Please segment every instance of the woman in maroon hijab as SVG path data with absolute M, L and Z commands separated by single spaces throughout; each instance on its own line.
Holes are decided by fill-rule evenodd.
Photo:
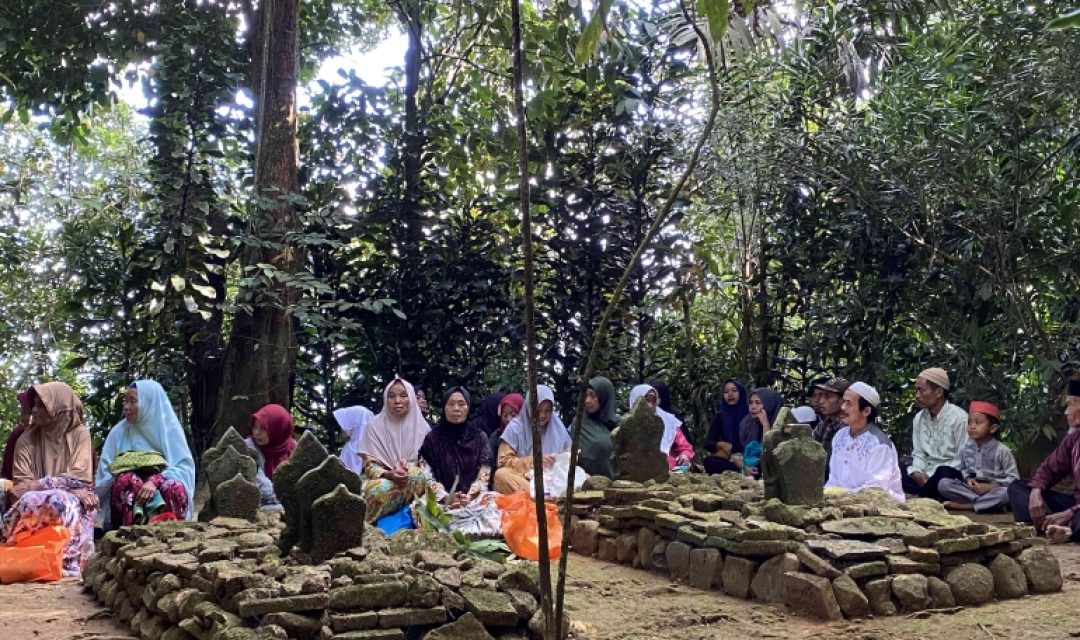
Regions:
M 280 508 L 280 504 L 273 493 L 272 479 L 274 470 L 283 462 L 287 460 L 297 445 L 293 437 L 294 425 L 291 414 L 279 404 L 270 404 L 263 407 L 251 416 L 251 436 L 247 441 L 260 453 L 260 458 L 257 479 L 262 495 L 262 508 Z
M 11 479 L 13 471 L 14 455 L 17 441 L 23 433 L 28 425 L 31 413 L 31 408 L 28 391 L 22 391 L 17 396 L 20 408 L 20 414 L 18 424 L 10 433 L 4 449 L 2 468 L 0 468 L 0 478 Z

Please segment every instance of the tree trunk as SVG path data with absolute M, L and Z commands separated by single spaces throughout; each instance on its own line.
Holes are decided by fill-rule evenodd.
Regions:
M 264 404 L 275 403 L 290 407 L 292 372 L 297 353 L 297 344 L 290 309 L 300 298 L 287 280 L 304 266 L 303 250 L 288 237 L 302 228 L 293 198 L 298 191 L 298 149 L 296 99 L 299 19 L 298 0 L 265 0 L 259 7 L 251 36 L 253 92 L 256 104 L 255 202 L 249 224 L 250 245 L 245 249 L 242 261 L 245 276 L 254 280 L 238 294 L 236 311 L 225 358 L 220 404 L 214 431 L 216 440 L 230 425 L 247 434 L 250 415 Z

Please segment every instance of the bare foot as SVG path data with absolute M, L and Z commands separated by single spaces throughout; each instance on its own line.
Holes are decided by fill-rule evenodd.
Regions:
M 943 504 L 944 508 L 948 510 L 965 511 L 974 511 L 974 505 L 971 503 L 960 502 L 954 501 L 945 501 Z
M 1051 544 L 1064 544 L 1068 542 L 1071 536 L 1072 532 L 1070 527 L 1058 525 L 1048 525 L 1046 528 L 1046 537 Z

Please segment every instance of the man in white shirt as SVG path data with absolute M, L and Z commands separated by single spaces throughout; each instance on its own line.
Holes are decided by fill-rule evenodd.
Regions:
M 938 484 L 942 478 L 963 479 L 960 469 L 960 452 L 967 439 L 967 411 L 949 402 L 950 381 L 945 369 L 934 367 L 921 372 L 915 382 L 916 403 L 921 409 L 913 421 L 912 450 L 912 464 L 907 468 L 903 481 L 904 490 L 908 493 L 937 500 L 945 500 L 938 490 Z
M 828 479 L 825 488 L 835 487 L 855 491 L 869 487 L 883 488 L 899 502 L 905 502 L 896 450 L 889 438 L 875 422 L 881 398 L 875 388 L 863 382 L 856 382 L 848 387 L 843 396 L 842 409 L 846 425 L 837 432 L 833 440 Z

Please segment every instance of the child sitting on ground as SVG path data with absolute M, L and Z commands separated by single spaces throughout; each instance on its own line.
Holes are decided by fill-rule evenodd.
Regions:
M 943 504 L 948 509 L 983 512 L 999 509 L 1009 504 L 1007 489 L 1008 485 L 1019 478 L 1016 462 L 1012 452 L 994 437 L 1000 427 L 1000 409 L 989 402 L 973 401 L 970 405 L 967 431 L 970 439 L 961 447 L 961 470 L 963 480 L 945 478 L 939 485 L 939 492 L 948 500 Z

